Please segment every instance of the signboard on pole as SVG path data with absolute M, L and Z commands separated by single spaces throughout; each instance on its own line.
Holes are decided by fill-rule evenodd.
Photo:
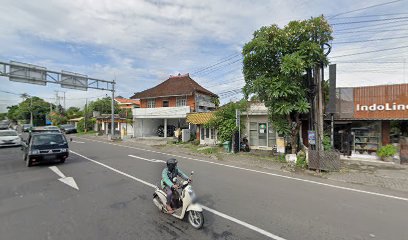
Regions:
M 240 110 L 236 109 L 236 126 L 240 126 Z
M 12 81 L 33 84 L 42 85 L 46 85 L 46 68 L 30 64 L 22 63 L 11 61 L 10 62 L 10 67 L 9 80 Z
M 87 91 L 88 85 L 88 77 L 85 75 L 70 72 L 66 71 L 61 71 L 61 86 L 62 88 L 66 88 L 80 90 Z
M 314 145 L 316 144 L 316 132 L 314 131 L 309 130 L 308 133 L 308 140 L 309 144 Z

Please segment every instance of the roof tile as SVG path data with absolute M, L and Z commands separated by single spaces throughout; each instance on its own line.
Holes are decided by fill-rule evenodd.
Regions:
M 154 87 L 134 94 L 130 99 L 143 99 L 148 98 L 170 96 L 187 95 L 191 95 L 195 92 L 200 92 L 212 96 L 217 97 L 217 95 L 206 89 L 190 78 L 189 74 L 184 74 L 186 75 L 171 76 L 165 81 Z

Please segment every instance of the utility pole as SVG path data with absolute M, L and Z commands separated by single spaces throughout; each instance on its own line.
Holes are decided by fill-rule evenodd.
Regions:
M 63 105 L 64 103 L 64 108 L 63 106 L 65 112 L 66 110 L 66 96 L 65 98 L 66 94 L 65 96 L 66 92 L 64 91 L 63 90 L 64 95 L 63 100 L 64 100 Z
M 115 89 L 114 91 L 115 87 L 115 81 L 114 79 L 112 86 L 112 91 L 111 108 L 111 140 L 114 136 L 114 124 L 115 126 L 114 119 L 114 95 Z
M 87 99 L 86 97 L 86 102 L 84 110 L 84 132 L 87 132 L 87 127 L 86 123 L 87 119 Z
M 33 125 L 33 116 L 32 101 L 32 96 L 30 96 L 30 125 L 34 126 Z

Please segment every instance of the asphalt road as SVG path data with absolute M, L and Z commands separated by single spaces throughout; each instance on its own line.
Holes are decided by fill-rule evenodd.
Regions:
M 171 156 L 141 147 L 126 147 L 84 139 L 74 138 L 75 142 L 69 143 L 72 152 L 65 164 L 44 164 L 30 168 L 25 167 L 19 148 L 0 148 L 0 239 L 269 239 L 273 238 L 290 239 L 395 239 L 408 240 L 408 196 L 395 192 L 386 192 L 384 196 L 370 194 L 380 189 L 368 189 L 358 186 L 343 185 L 339 188 L 331 185 L 321 185 L 316 179 L 292 178 L 280 172 L 260 172 L 214 164 L 201 158 L 197 159 L 178 157 L 180 167 L 187 172 L 195 170 L 193 186 L 199 198 L 200 203 L 206 207 L 204 229 L 194 230 L 187 221 L 182 221 L 160 212 L 152 202 L 153 188 L 148 185 L 158 183 L 164 163 L 147 160 L 165 160 Z M 73 177 L 79 189 L 79 191 L 59 181 L 60 176 L 49 169 L 55 165 L 66 177 Z M 353 189 L 360 189 L 369 192 L 357 192 Z

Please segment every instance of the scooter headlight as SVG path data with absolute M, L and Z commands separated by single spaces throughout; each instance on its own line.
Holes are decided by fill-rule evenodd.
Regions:
M 195 203 L 197 199 L 195 192 L 191 189 L 189 189 L 188 192 L 192 201 L 192 203 Z

